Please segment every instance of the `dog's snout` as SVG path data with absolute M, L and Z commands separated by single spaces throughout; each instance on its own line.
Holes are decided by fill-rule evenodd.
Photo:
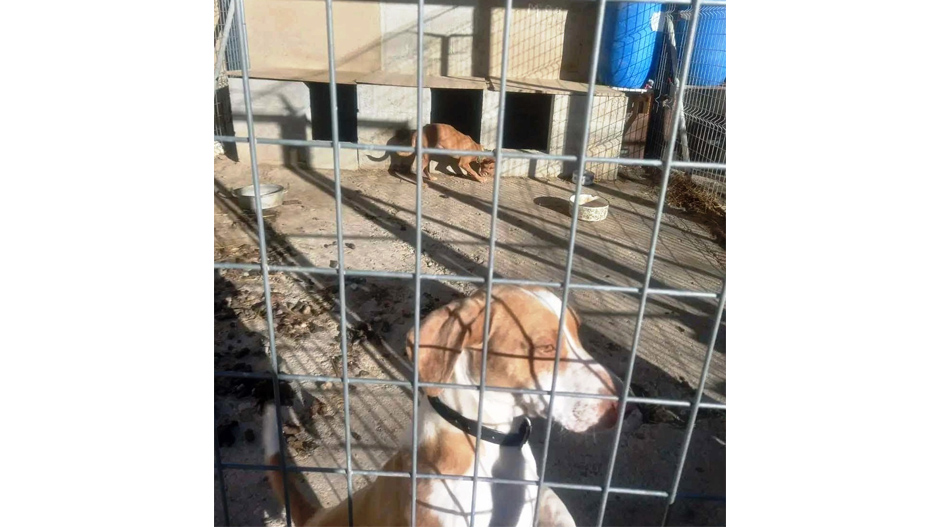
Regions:
M 604 429 L 612 429 L 617 423 L 619 406 L 617 401 L 606 401 L 601 410 L 601 416 L 598 422 L 598 426 Z

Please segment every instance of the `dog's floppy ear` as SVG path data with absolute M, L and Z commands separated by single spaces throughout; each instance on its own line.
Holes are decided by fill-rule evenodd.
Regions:
M 423 382 L 447 382 L 452 375 L 458 357 L 464 348 L 476 340 L 481 340 L 483 312 L 481 303 L 474 298 L 465 298 L 453 302 L 434 311 L 421 320 L 419 344 L 420 348 L 418 368 L 419 380 Z M 406 349 L 409 359 L 414 360 L 414 328 L 408 331 L 406 339 Z M 439 396 L 442 389 L 428 387 L 423 390 L 430 396 Z
M 570 314 L 575 321 L 576 324 L 579 328 L 581 324 L 581 319 L 574 309 L 571 305 L 568 305 L 567 308 L 568 313 Z

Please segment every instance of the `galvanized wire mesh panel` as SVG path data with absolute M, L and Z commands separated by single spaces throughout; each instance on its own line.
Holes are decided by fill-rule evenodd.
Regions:
M 233 115 L 229 90 L 229 79 L 225 73 L 229 64 L 238 64 L 236 33 L 231 30 L 235 19 L 235 9 L 231 9 L 228 2 L 224 0 L 215 0 L 214 7 L 214 39 L 215 45 L 214 62 L 215 66 L 214 81 L 214 131 L 215 135 L 227 136 L 234 135 Z M 216 155 L 224 153 L 235 159 L 235 149 L 233 144 L 223 144 L 216 141 Z
M 676 98 L 676 74 L 682 67 L 683 50 L 689 38 L 689 26 L 692 10 L 687 6 L 671 5 L 663 9 L 663 37 L 660 44 L 653 108 L 654 118 L 650 138 L 651 151 L 658 156 L 667 145 L 672 119 L 681 113 L 680 134 L 673 155 L 681 160 L 724 165 L 726 161 L 726 72 L 724 56 L 726 45 L 725 22 L 725 5 L 706 5 L 702 7 L 693 54 L 690 58 L 690 75 L 681 109 Z M 721 199 L 725 197 L 726 178 L 725 171 L 703 168 L 685 170 L 707 195 Z
M 241 38 L 241 32 L 236 29 L 230 29 L 224 45 L 224 58 L 226 70 L 240 70 L 242 65 L 242 58 L 239 40 Z M 225 23 L 230 13 L 234 14 L 236 10 L 231 7 L 232 3 L 227 0 L 214 0 L 216 13 L 215 36 L 216 41 L 222 40 Z M 240 4 L 243 0 L 236 0 Z
M 216 466 L 225 519 L 228 524 L 224 471 L 231 470 L 280 470 L 286 478 L 288 472 L 309 472 L 345 475 L 350 521 L 353 525 L 353 475 L 411 478 L 411 521 L 414 526 L 416 506 L 415 491 L 419 479 L 465 480 L 473 482 L 473 509 L 470 515 L 472 526 L 476 516 L 476 486 L 481 481 L 548 488 L 570 489 L 601 493 L 597 525 L 603 522 L 610 493 L 654 497 L 664 500 L 664 525 L 676 496 L 699 409 L 725 410 L 725 404 L 702 403 L 703 390 L 725 306 L 725 290 L 714 292 L 658 289 L 650 287 L 669 176 L 673 170 L 722 171 L 724 164 L 674 159 L 681 128 L 678 118 L 669 123 L 661 159 L 643 159 L 588 154 L 592 119 L 584 118 L 580 147 L 572 154 L 508 151 L 503 148 L 510 33 L 512 26 L 512 0 L 506 0 L 501 47 L 498 130 L 495 150 L 481 153 L 496 158 L 489 240 L 489 256 L 485 276 L 433 275 L 422 273 L 422 184 L 416 184 L 415 272 L 370 271 L 347 269 L 344 260 L 341 175 L 338 162 L 341 150 L 414 152 L 419 159 L 423 153 L 481 155 L 477 152 L 425 148 L 419 140 L 415 147 L 339 142 L 332 0 L 325 0 L 330 84 L 331 140 L 312 141 L 263 138 L 255 137 L 249 75 L 242 75 L 248 136 L 215 135 L 215 140 L 231 144 L 245 141 L 249 148 L 260 254 L 258 263 L 214 262 L 215 269 L 239 269 L 261 273 L 270 370 L 268 374 L 234 371 L 215 371 L 215 377 L 267 379 L 276 384 L 282 381 L 334 382 L 342 385 L 345 459 L 342 468 L 287 466 L 282 433 L 279 465 L 223 463 L 216 442 Z M 557 391 L 560 354 L 556 354 L 551 390 L 512 389 L 487 386 L 484 372 L 479 385 L 420 382 L 417 369 L 420 354 L 421 286 L 430 281 L 481 283 L 486 291 L 484 335 L 488 335 L 493 285 L 502 284 L 537 285 L 561 290 L 561 313 L 556 349 L 561 349 L 566 308 L 571 290 L 608 291 L 637 296 L 639 305 L 629 363 L 623 379 L 623 390 L 617 397 Z M 500 169 L 506 158 L 562 161 L 574 163 L 576 176 L 581 176 L 589 163 L 661 168 L 664 181 L 659 193 L 643 281 L 639 287 L 579 283 L 572 280 L 572 267 L 578 223 L 578 202 L 572 215 L 563 278 L 559 283 L 497 278 L 493 273 L 499 203 Z M 352 468 L 349 399 L 350 385 L 398 385 L 412 387 L 412 415 L 417 416 L 421 386 L 480 391 L 481 397 L 488 391 L 549 395 L 548 426 L 538 480 L 515 480 L 480 476 L 477 463 L 471 476 L 418 473 L 417 467 L 418 419 L 412 420 L 412 464 L 409 471 L 393 472 Z M 691 409 L 678 461 L 669 489 L 645 489 L 612 486 L 612 477 L 620 441 L 613 441 L 603 485 L 589 485 L 555 482 L 547 478 L 546 460 L 551 435 L 552 409 L 558 396 L 616 399 L 620 402 L 615 435 L 619 437 L 624 423 L 626 403 L 653 404 Z M 337 268 L 269 265 L 266 232 L 260 197 L 260 181 L 256 150 L 258 144 L 332 148 L 334 156 L 333 189 L 335 197 Z M 717 300 L 709 342 L 694 396 L 690 400 L 635 397 L 629 393 L 648 299 L 655 296 L 693 297 Z M 346 278 L 398 279 L 412 281 L 415 289 L 414 319 L 415 337 L 411 380 L 351 378 L 348 371 Z M 338 285 L 340 361 L 340 376 L 280 374 L 271 299 L 271 273 L 293 273 L 336 276 Z M 704 12 L 701 5 L 725 3 L 708 0 L 676 3 L 689 4 L 687 28 L 688 43 L 684 43 L 673 97 L 677 108 L 686 102 L 715 111 L 718 103 L 698 102 L 685 85 L 695 69 L 691 67 L 696 31 Z M 606 0 L 599 0 L 591 56 L 585 116 L 593 112 L 596 76 Z M 423 124 L 422 112 L 425 9 L 423 0 L 417 0 L 417 121 L 419 130 Z M 233 27 L 239 37 L 225 40 L 236 44 L 241 58 L 249 55 L 242 0 L 230 0 L 224 9 L 235 9 Z M 280 389 L 272 389 L 278 430 L 282 430 Z M 285 496 L 287 523 L 291 524 L 289 496 Z M 582 192 L 581 177 L 576 178 L 575 194 Z M 488 339 L 483 338 L 483 361 L 488 353 Z M 477 455 L 482 428 L 478 425 L 476 432 Z M 481 402 L 477 419 L 478 423 L 484 407 Z

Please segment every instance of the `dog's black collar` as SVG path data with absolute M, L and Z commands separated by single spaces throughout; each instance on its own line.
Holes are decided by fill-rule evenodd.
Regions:
M 520 423 L 515 432 L 507 434 L 485 426 L 481 426 L 480 438 L 484 441 L 506 447 L 519 447 L 527 443 L 531 430 L 531 422 L 523 416 Z M 427 396 L 432 407 L 442 418 L 465 433 L 475 437 L 476 433 L 477 421 L 469 419 L 445 404 L 437 397 Z M 517 418 L 514 423 L 521 420 Z

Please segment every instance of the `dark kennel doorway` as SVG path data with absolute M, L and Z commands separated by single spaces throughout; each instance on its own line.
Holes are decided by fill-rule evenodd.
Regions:
M 548 152 L 551 123 L 553 95 L 547 94 L 519 93 L 510 92 L 506 94 L 504 139 L 503 144 L 505 148 L 534 150 Z
M 469 136 L 475 141 L 479 143 L 480 139 L 483 101 L 483 91 L 476 89 L 457 89 L 431 88 L 431 123 L 449 124 L 461 132 Z
M 229 87 L 227 83 L 223 86 L 217 87 L 215 91 L 214 110 L 214 131 L 215 135 L 224 136 L 235 136 L 233 112 Z M 223 147 L 224 155 L 233 161 L 238 161 L 236 143 L 224 142 Z
M 312 127 L 312 136 L 314 140 L 332 141 L 329 83 L 311 82 L 307 84 L 310 91 L 310 100 Z M 356 143 L 358 138 L 357 133 L 357 94 L 356 85 L 337 84 L 338 128 L 339 141 Z

